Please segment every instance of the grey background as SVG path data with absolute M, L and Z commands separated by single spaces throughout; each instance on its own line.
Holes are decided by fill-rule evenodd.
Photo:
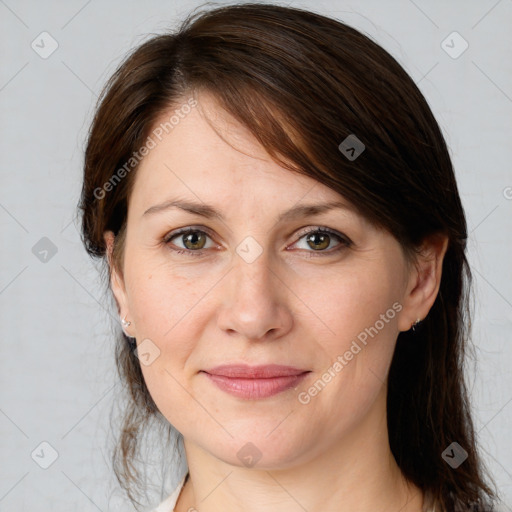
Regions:
M 153 34 L 175 26 L 200 1 L 30 1 L 0 0 L 1 68 L 0 72 L 1 152 L 0 222 L 2 233 L 0 272 L 0 430 L 1 436 L 0 511 L 132 510 L 116 485 L 109 464 L 109 414 L 116 395 L 110 303 L 99 280 L 98 270 L 83 251 L 74 217 L 81 184 L 82 151 L 96 98 L 103 84 L 128 50 Z M 511 49 L 512 0 L 453 1 L 369 0 L 359 2 L 304 0 L 289 3 L 336 17 L 364 31 L 394 55 L 416 81 L 432 107 L 450 147 L 470 228 L 469 255 L 474 277 L 474 340 L 479 366 L 469 375 L 477 430 L 484 456 L 508 505 L 502 509 L 512 511 L 512 370 L 512 270 L 510 266 L 512 214 L 511 130 L 512 126 L 512 68 Z M 33 41 L 42 48 L 40 33 L 46 31 L 59 43 L 56 51 L 45 60 L 30 47 Z M 441 45 L 454 30 L 470 45 L 455 59 Z M 59 455 L 49 469 L 42 469 L 31 456 L 41 464 L 50 462 L 51 449 L 39 444 L 46 440 Z M 176 473 L 165 489 L 156 488 L 154 500 L 171 490 L 180 475 Z M 43 236 L 49 239 L 58 252 L 40 253 Z M 462 42 L 449 36 L 450 52 L 459 52 Z M 45 39 L 45 50 L 51 48 L 49 39 Z

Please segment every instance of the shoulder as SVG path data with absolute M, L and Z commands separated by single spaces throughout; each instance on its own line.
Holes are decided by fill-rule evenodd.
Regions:
M 182 478 L 174 492 L 170 495 L 163 501 L 154 509 L 149 512 L 173 512 L 179 496 L 184 486 L 188 473 L 186 473 Z

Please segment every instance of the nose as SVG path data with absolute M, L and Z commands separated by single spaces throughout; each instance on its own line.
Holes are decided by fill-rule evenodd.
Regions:
M 221 291 L 222 295 L 220 310 L 217 317 L 218 327 L 232 336 L 238 334 L 240 338 L 244 338 L 248 340 L 259 340 L 279 338 L 289 332 L 293 324 L 293 318 L 288 301 L 292 293 L 278 276 L 275 269 L 270 268 L 268 259 L 264 251 L 255 261 L 248 263 L 243 258 L 235 256 L 232 269 L 226 277 L 224 286 Z

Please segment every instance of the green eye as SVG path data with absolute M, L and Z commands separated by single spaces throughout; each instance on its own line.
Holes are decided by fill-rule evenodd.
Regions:
M 204 250 L 210 247 L 206 247 L 207 240 L 211 238 L 207 233 L 201 230 L 193 228 L 185 228 L 171 233 L 165 238 L 164 242 L 170 245 L 171 249 L 179 254 L 199 255 Z M 174 241 L 171 245 L 171 241 L 177 239 L 183 246 L 172 247 L 172 245 L 176 245 Z
M 186 248 L 194 250 L 203 249 L 206 243 L 206 235 L 202 232 L 198 231 L 194 231 L 188 233 L 181 236 L 182 241 Z
M 315 228 L 303 233 L 295 244 L 295 246 L 304 239 L 306 246 L 297 248 L 310 253 L 318 253 L 310 256 L 330 255 L 351 246 L 352 242 L 347 237 L 327 228 Z M 197 256 L 202 255 L 204 250 L 212 248 L 214 246 L 213 242 L 207 247 L 208 240 L 212 240 L 209 234 L 203 230 L 192 227 L 188 227 L 171 233 L 165 237 L 164 242 L 174 251 L 179 254 L 185 254 L 193 256 Z M 338 244 L 331 248 L 331 244 L 337 239 Z M 176 245 L 178 241 L 182 246 Z
M 298 242 L 293 245 L 297 245 L 303 238 L 308 246 L 306 247 L 299 248 L 308 250 L 308 248 L 313 250 L 308 252 L 326 253 L 331 254 L 348 247 L 353 244 L 348 238 L 327 228 L 317 228 L 307 232 L 300 237 Z M 338 245 L 331 247 L 329 251 L 325 250 L 330 247 L 334 239 L 338 239 Z

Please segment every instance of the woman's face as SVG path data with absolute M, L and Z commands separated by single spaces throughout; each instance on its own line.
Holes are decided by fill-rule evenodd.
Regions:
M 400 246 L 392 236 L 366 222 L 338 193 L 308 177 L 288 171 L 272 161 L 246 130 L 218 108 L 212 97 L 202 94 L 197 105 L 149 151 L 138 169 L 129 206 L 122 277 L 113 286 L 122 311 L 132 323 L 128 332 L 137 338 L 141 368 L 150 393 L 162 414 L 192 443 L 229 464 L 243 465 L 247 455 L 259 458 L 258 467 L 275 468 L 310 459 L 360 429 L 366 428 L 385 412 L 386 377 L 398 333 L 411 327 L 406 305 L 411 275 Z M 206 371 L 220 365 L 287 365 L 305 372 L 301 377 L 234 381 L 210 377 Z M 200 112 L 206 112 L 220 134 L 232 145 L 223 141 Z M 194 205 L 195 212 L 169 204 L 174 201 Z M 323 208 L 330 203 L 346 204 L 341 207 Z M 189 235 L 177 232 L 185 228 L 194 230 Z M 231 391 L 216 384 L 222 380 Z

